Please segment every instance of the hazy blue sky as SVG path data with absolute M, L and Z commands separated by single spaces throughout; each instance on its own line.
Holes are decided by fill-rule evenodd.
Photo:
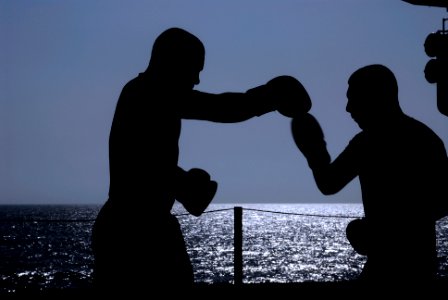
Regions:
M 252 0 L 200 1 L 64 0 L 16 1 L 0 0 L 0 203 L 103 203 L 107 198 L 109 180 L 108 159 L 108 137 L 117 99 L 124 84 L 146 68 L 153 42 L 158 34 L 169 27 L 177 26 L 188 30 L 199 37 L 206 47 L 206 63 L 197 89 L 210 92 L 243 91 L 283 74 L 295 76 L 305 85 L 313 101 L 312 113 L 321 121 L 331 155 L 334 159 L 359 129 L 345 111 L 347 79 L 357 68 L 374 63 L 385 64 L 395 72 L 399 83 L 401 105 L 405 112 L 429 125 L 448 146 L 448 118 L 439 113 L 436 107 L 436 87 L 426 82 L 423 71 L 428 58 L 424 52 L 423 44 L 427 34 L 442 28 L 442 18 L 448 16 L 445 9 L 410 5 L 399 0 Z M 290 121 L 276 112 L 238 124 L 218 124 L 196 121 L 184 121 L 180 144 L 180 165 L 185 168 L 198 167 L 205 168 L 220 185 L 214 202 L 361 202 L 358 179 L 353 182 L 337 195 L 325 197 L 318 191 L 306 162 L 293 143 L 290 132 Z

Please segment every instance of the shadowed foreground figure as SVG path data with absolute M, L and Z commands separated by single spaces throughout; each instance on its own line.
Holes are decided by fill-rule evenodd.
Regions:
M 145 290 L 149 288 L 187 287 L 193 284 L 193 271 L 178 221 L 170 212 L 175 201 L 182 203 L 189 213 L 198 216 L 204 211 L 214 196 L 217 186 L 206 171 L 196 168 L 186 171 L 178 166 L 179 142 L 182 119 L 192 119 L 226 123 L 241 122 L 277 109 L 286 115 L 288 111 L 281 110 L 302 105 L 307 112 L 311 103 L 308 98 L 291 105 L 279 99 L 278 106 L 273 102 L 274 95 L 286 101 L 289 95 L 283 91 L 301 91 L 301 84 L 291 76 L 279 76 L 265 84 L 242 93 L 209 94 L 192 89 L 199 83 L 199 74 L 203 68 L 205 53 L 204 47 L 200 40 L 183 29 L 172 28 L 163 32 L 154 43 L 148 69 L 125 85 L 118 100 L 109 139 L 110 186 L 109 198 L 101 209 L 93 228 L 92 243 L 94 254 L 94 284 L 100 290 L 108 291 Z
M 336 193 L 358 176 L 361 187 L 365 218 L 351 222 L 347 228 L 347 236 L 356 251 L 368 257 L 360 278 L 371 282 L 396 283 L 401 281 L 408 282 L 426 282 L 435 279 L 437 268 L 435 221 L 448 214 L 448 160 L 446 150 L 440 138 L 427 126 L 403 113 L 399 105 L 397 84 L 394 74 L 387 68 L 381 65 L 369 65 L 354 72 L 350 78 L 347 94 L 348 101 L 346 109 L 361 130 L 332 163 L 327 151 L 323 133 L 317 121 L 309 114 L 292 119 L 292 130 L 294 139 L 298 147 L 306 157 L 318 187 L 323 194 L 330 195 Z

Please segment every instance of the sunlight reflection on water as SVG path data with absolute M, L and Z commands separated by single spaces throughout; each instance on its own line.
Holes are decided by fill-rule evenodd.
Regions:
M 338 281 L 354 279 L 359 275 L 365 262 L 365 257 L 356 253 L 346 239 L 345 228 L 353 218 L 345 218 L 286 215 L 267 212 L 250 211 L 254 209 L 292 213 L 337 216 L 363 216 L 362 204 L 243 204 L 243 211 L 243 279 L 245 283 L 276 282 L 280 283 L 312 281 Z M 199 282 L 215 283 L 220 282 L 233 282 L 233 210 L 204 214 L 198 218 L 187 216 L 178 216 L 182 227 L 190 256 L 195 270 L 195 280 Z M 440 262 L 440 273 L 443 277 L 447 276 L 448 263 L 446 259 L 448 255 L 448 248 L 447 219 L 438 223 L 438 235 L 439 255 L 443 258 Z M 214 204 L 208 210 L 233 208 L 236 204 Z M 176 207 L 175 213 L 183 213 L 182 207 Z
M 248 283 L 269 282 L 335 281 L 348 280 L 357 277 L 366 259 L 354 252 L 345 237 L 345 228 L 351 218 L 327 218 L 278 214 L 249 210 L 256 209 L 305 214 L 362 216 L 362 205 L 344 204 L 319 205 L 315 204 L 243 204 L 243 280 Z M 93 258 L 90 246 L 91 231 L 93 222 L 35 222 L 9 221 L 0 223 L 0 251 L 2 258 L 0 265 L 0 292 L 13 291 L 18 288 L 34 289 L 55 288 L 74 288 L 91 286 Z M 178 216 L 185 238 L 195 273 L 195 280 L 199 282 L 214 283 L 233 282 L 233 239 L 234 225 L 233 210 L 234 204 L 211 204 L 209 210 L 229 208 L 230 210 L 204 214 L 198 218 L 191 216 Z M 101 206 L 3 206 L 0 211 L 0 220 L 94 220 Z M 448 278 L 448 216 L 437 223 L 439 270 L 439 277 Z M 185 212 L 179 205 L 172 211 L 177 214 Z

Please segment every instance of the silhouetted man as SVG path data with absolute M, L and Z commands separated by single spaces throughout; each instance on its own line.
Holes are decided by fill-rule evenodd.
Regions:
M 356 221 L 349 226 L 347 233 L 356 250 L 368 256 L 361 277 L 369 282 L 379 281 L 388 283 L 429 281 L 435 279 L 437 268 L 435 221 L 448 214 L 448 160 L 443 141 L 427 126 L 403 113 L 399 105 L 397 81 L 393 73 L 383 65 L 369 65 L 358 70 L 350 76 L 347 94 L 348 102 L 346 108 L 362 131 L 356 135 L 338 157 L 332 163 L 326 148 L 323 134 L 317 121 L 309 114 L 292 120 L 292 131 L 295 142 L 307 159 L 318 187 L 323 194 L 328 195 L 335 194 L 358 176 L 361 186 L 365 218 Z
M 170 212 L 175 201 L 180 201 L 191 214 L 198 216 L 204 211 L 216 192 L 217 185 L 206 171 L 196 168 L 186 171 L 178 166 L 179 142 L 182 119 L 192 119 L 226 123 L 239 122 L 273 111 L 276 107 L 273 100 L 276 90 L 294 89 L 301 86 L 294 78 L 285 76 L 279 77 L 266 84 L 252 89 L 244 93 L 209 94 L 192 89 L 199 83 L 199 76 L 204 64 L 205 51 L 200 39 L 182 29 L 172 28 L 163 32 L 154 43 L 148 69 L 125 85 L 118 100 L 109 139 L 110 184 L 109 199 L 101 209 L 94 226 L 92 241 L 95 259 L 94 282 L 100 289 L 123 290 L 138 290 L 157 287 L 176 286 L 190 286 L 193 282 L 193 271 L 178 221 Z

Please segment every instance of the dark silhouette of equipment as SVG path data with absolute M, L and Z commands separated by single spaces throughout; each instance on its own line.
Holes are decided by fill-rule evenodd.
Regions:
M 444 17 L 442 29 L 429 34 L 426 39 L 424 44 L 425 52 L 431 59 L 426 65 L 424 71 L 425 77 L 428 82 L 437 86 L 437 107 L 440 113 L 448 117 L 448 30 L 445 29 L 445 23 L 448 19 Z M 425 6 L 442 7 L 448 9 L 448 0 L 401 0 L 411 4 Z
M 444 7 L 448 9 L 448 0 L 402 0 L 405 2 L 416 5 L 429 6 L 440 7 Z
M 446 116 L 448 116 L 448 30 L 445 29 L 445 23 L 448 19 L 444 17 L 442 30 L 438 30 L 437 32 L 430 33 L 425 40 L 424 47 L 426 53 L 431 59 L 426 65 L 424 71 L 426 80 L 431 84 L 435 83 L 437 86 L 437 107 L 440 112 Z

